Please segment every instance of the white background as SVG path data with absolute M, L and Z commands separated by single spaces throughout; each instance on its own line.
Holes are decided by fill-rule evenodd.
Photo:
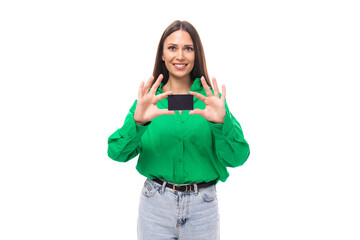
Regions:
M 139 84 L 152 74 L 157 45 L 163 31 L 174 19 L 187 20 L 197 28 L 204 45 L 210 76 L 215 76 L 220 84 L 226 84 L 229 108 L 240 123 L 251 149 L 250 159 L 241 167 L 229 170 L 230 176 L 226 182 L 217 184 L 221 223 L 221 239 L 249 240 L 272 239 L 280 240 L 297 239 L 360 239 L 359 111 L 360 49 L 360 10 L 355 1 L 327 1 L 313 0 L 291 1 L 213 1 L 82 1 L 78 0 L 46 1 L 9 1 L 0 2 L 0 103 L 1 108 L 0 141 L 0 239 L 8 240 L 17 239 L 88 239 L 136 239 L 136 226 L 138 203 L 144 179 L 135 169 L 136 158 L 127 163 L 118 163 L 107 157 L 107 138 L 122 125 L 126 114 L 136 97 Z

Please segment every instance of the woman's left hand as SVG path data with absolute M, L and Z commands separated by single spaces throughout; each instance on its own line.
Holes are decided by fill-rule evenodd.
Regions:
M 213 76 L 212 80 L 214 91 L 214 95 L 211 90 L 207 84 L 204 77 L 201 77 L 201 82 L 205 90 L 207 97 L 199 93 L 190 91 L 189 93 L 205 103 L 206 106 L 204 110 L 199 109 L 195 109 L 190 111 L 190 114 L 196 114 L 200 115 L 209 121 L 215 123 L 223 123 L 226 114 L 225 105 L 226 90 L 225 85 L 222 85 L 222 94 L 220 99 L 219 95 L 219 91 L 216 80 Z

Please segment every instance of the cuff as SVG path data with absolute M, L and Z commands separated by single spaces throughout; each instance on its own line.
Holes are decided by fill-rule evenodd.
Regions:
M 121 132 L 120 136 L 121 135 L 129 140 L 134 139 L 140 139 L 148 127 L 148 126 L 150 122 L 149 122 L 144 125 L 139 125 L 135 123 L 133 116 L 131 118 L 130 116 L 126 122 L 125 121 L 124 128 L 123 126 L 120 130 Z
M 231 113 L 227 110 L 224 118 L 224 122 L 222 124 L 218 123 L 213 123 L 208 121 L 209 126 L 215 138 L 220 139 L 226 138 L 229 139 L 233 138 L 238 141 L 240 141 L 243 139 L 243 135 L 240 127 L 240 132 L 239 130 L 232 119 L 232 117 Z
M 209 126 L 212 132 L 216 138 L 219 138 L 228 137 L 231 131 L 230 130 L 232 127 L 232 123 L 229 115 L 230 115 L 228 111 L 226 111 L 226 114 L 224 118 L 224 122 L 222 123 L 215 123 L 208 121 Z

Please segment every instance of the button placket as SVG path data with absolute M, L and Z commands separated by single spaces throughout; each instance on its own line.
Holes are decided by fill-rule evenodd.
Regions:
M 183 124 L 181 118 L 181 117 L 178 111 L 175 111 L 176 127 L 176 135 L 179 137 L 178 141 L 176 153 L 174 161 L 175 161 L 175 166 L 176 168 L 174 172 L 175 172 L 177 181 L 182 182 L 184 181 L 184 175 L 183 156 Z

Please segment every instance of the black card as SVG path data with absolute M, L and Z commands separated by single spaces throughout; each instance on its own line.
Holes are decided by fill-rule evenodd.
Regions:
M 187 94 L 185 95 L 169 95 L 168 98 L 168 110 L 193 110 L 193 95 L 189 95 Z

